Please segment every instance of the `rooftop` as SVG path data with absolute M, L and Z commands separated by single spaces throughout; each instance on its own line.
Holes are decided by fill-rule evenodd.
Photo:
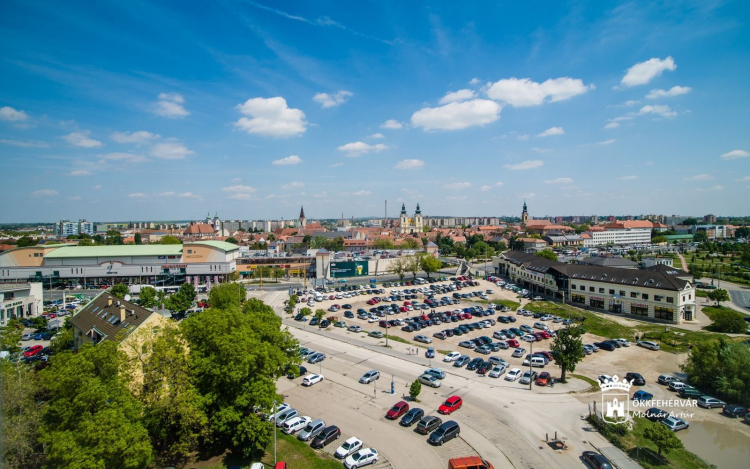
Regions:
M 105 290 L 96 297 L 71 318 L 71 323 L 87 335 L 94 329 L 107 340 L 114 340 L 119 333 L 130 334 L 142 324 L 153 314 L 158 314 L 127 301 L 118 299 Z M 125 309 L 124 320 L 121 314 L 121 308 Z M 108 303 L 112 299 L 111 305 Z
M 147 256 L 170 255 L 181 255 L 182 251 L 183 245 L 179 244 L 171 245 L 150 244 L 148 245 L 122 245 L 100 246 L 64 246 L 47 253 L 45 257 L 50 259 L 65 258 L 98 257 L 137 256 L 138 257 Z

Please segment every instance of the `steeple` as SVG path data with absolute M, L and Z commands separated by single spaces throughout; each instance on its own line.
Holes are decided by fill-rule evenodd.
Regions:
M 421 214 L 420 206 L 418 202 L 416 209 L 415 214 Z
M 303 229 L 306 228 L 306 217 L 304 212 L 304 208 L 302 205 L 301 208 L 299 219 L 299 223 L 300 225 Z
M 407 211 L 406 213 L 405 203 L 402 203 L 402 207 L 401 212 L 402 215 L 406 215 Z
M 302 206 L 301 205 L 301 209 L 299 218 L 302 219 L 306 218 L 305 215 L 304 211 L 304 207 Z
M 521 221 L 524 225 L 528 222 L 529 218 L 526 201 L 524 199 L 523 209 L 521 217 Z

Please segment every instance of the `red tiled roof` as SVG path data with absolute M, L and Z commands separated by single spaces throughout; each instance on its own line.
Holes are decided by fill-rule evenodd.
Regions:
M 202 234 L 213 234 L 215 231 L 214 226 L 202 223 L 194 223 L 189 226 L 184 232 L 185 235 Z

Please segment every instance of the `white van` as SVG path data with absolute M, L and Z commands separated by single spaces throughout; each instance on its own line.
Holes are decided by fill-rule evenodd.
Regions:
M 546 364 L 546 360 L 542 357 L 536 356 L 532 356 L 531 359 L 531 366 L 534 367 L 541 367 L 543 368 Z

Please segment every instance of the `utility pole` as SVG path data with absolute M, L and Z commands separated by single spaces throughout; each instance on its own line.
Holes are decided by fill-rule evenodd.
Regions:
M 532 368 L 533 348 L 533 342 L 529 342 L 530 346 L 529 365 L 529 372 L 530 376 L 529 385 L 529 389 L 531 392 L 533 383 L 532 374 Z
M 274 419 L 272 422 L 274 429 L 274 465 L 275 467 L 277 461 L 276 448 L 277 444 L 276 443 L 277 436 L 276 435 L 276 426 L 275 422 L 276 416 L 276 401 L 274 401 L 273 404 L 273 411 Z

